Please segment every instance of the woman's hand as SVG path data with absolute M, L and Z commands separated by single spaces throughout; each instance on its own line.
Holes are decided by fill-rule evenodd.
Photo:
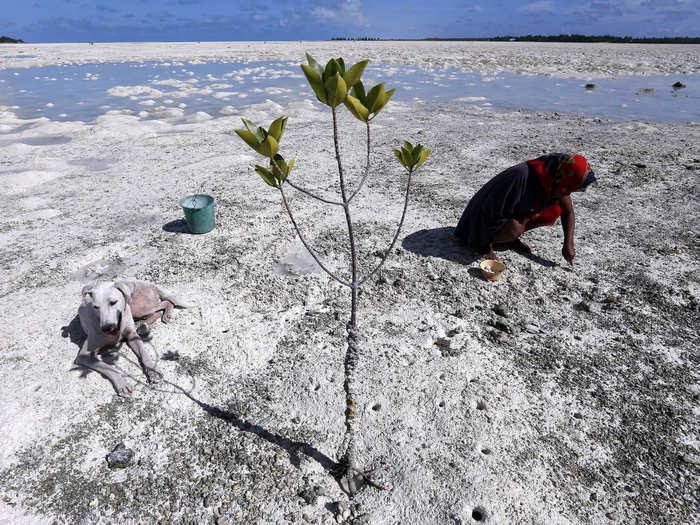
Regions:
M 576 255 L 575 248 L 574 250 L 573 242 L 565 242 L 562 248 L 562 254 L 565 260 L 573 267 L 573 261 Z

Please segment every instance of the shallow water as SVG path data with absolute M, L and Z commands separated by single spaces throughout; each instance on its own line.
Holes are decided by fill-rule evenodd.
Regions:
M 10 106 L 22 118 L 47 117 L 54 120 L 74 120 L 91 121 L 108 111 L 128 111 L 146 118 L 183 119 L 202 111 L 215 116 L 238 113 L 244 106 L 270 99 L 281 103 L 314 97 L 296 62 L 130 62 L 56 66 L 0 70 L 0 106 Z M 664 122 L 700 121 L 700 75 L 644 76 L 594 80 L 595 87 L 587 90 L 585 81 L 505 73 L 489 76 L 480 73 L 377 65 L 366 68 L 365 84 L 385 82 L 387 89 L 397 87 L 395 99 L 403 101 L 454 102 L 497 108 L 582 114 L 589 117 Z M 688 86 L 681 89 L 671 88 L 677 80 Z

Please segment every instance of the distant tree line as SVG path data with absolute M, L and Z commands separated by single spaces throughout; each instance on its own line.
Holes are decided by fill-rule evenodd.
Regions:
M 332 37 L 331 40 L 350 41 L 376 41 L 383 40 L 383 39 L 375 37 Z
M 24 41 L 20 39 L 15 39 L 5 36 L 0 36 L 0 43 L 24 43 Z
M 504 36 L 477 38 L 441 38 L 435 37 L 420 39 L 386 39 L 370 37 L 353 38 L 339 37 L 334 37 L 330 40 L 372 40 L 415 41 L 514 41 L 537 42 L 562 42 L 617 43 L 636 43 L 653 44 L 657 43 L 670 44 L 700 44 L 700 37 L 641 37 L 602 35 L 562 34 L 558 35 L 536 35 L 514 36 Z

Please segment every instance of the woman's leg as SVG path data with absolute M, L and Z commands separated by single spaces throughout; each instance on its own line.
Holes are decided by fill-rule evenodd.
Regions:
M 518 251 L 530 251 L 530 247 L 518 239 L 524 232 L 528 230 L 528 219 L 526 218 L 521 221 L 514 219 L 510 219 L 500 228 L 494 233 L 488 246 L 482 255 L 483 258 L 488 259 L 498 260 L 493 250 L 493 244 L 510 244 L 512 248 Z
M 487 259 L 497 259 L 493 250 L 493 244 L 508 244 L 514 251 L 529 253 L 531 252 L 531 248 L 519 238 L 523 233 L 538 227 L 553 225 L 560 216 L 562 212 L 561 208 L 558 204 L 554 204 L 546 209 L 530 218 L 526 217 L 521 221 L 514 219 L 510 219 L 498 230 L 493 235 L 487 250 L 484 252 L 483 257 Z

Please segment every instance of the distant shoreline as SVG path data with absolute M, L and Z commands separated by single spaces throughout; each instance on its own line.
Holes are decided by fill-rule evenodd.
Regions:
M 332 41 L 342 41 L 346 40 L 355 41 L 465 41 L 488 42 L 547 42 L 596 43 L 622 43 L 645 44 L 700 44 L 700 37 L 643 37 L 639 38 L 626 36 L 620 37 L 609 35 L 568 35 L 562 34 L 549 36 L 541 35 L 511 36 L 506 36 L 475 38 L 451 38 L 431 37 L 419 39 L 390 39 L 367 37 L 352 38 L 338 37 L 331 38 Z

